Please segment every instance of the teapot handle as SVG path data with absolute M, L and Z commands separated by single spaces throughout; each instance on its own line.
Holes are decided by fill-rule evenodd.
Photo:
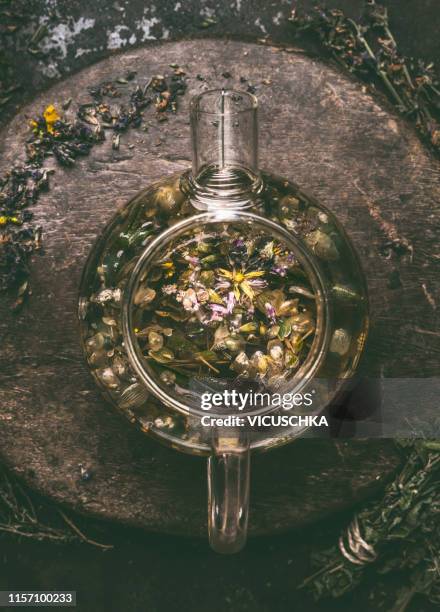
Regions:
M 249 438 L 247 434 L 234 435 L 229 431 L 226 435 L 222 435 L 221 429 L 215 429 L 213 437 L 213 452 L 208 461 L 208 522 L 209 542 L 214 551 L 227 554 L 239 552 L 245 545 L 247 538 L 247 533 L 249 506 L 250 458 Z

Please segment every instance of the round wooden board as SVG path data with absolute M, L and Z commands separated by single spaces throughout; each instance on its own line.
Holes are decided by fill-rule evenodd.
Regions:
M 371 372 L 381 372 L 382 376 L 431 376 L 436 373 L 440 340 L 432 329 L 437 297 L 434 282 L 439 195 L 439 167 L 408 126 L 367 94 L 362 87 L 328 66 L 299 54 L 247 43 L 201 40 L 163 44 L 115 55 L 54 86 L 21 111 L 1 133 L 2 171 L 23 159 L 29 118 L 40 114 L 49 102 L 59 107 L 71 97 L 74 101 L 66 115 L 73 116 L 77 104 L 88 101 L 87 87 L 136 69 L 140 83 L 155 74 L 171 73 L 169 64 L 177 63 L 188 73 L 188 90 L 176 115 L 159 124 L 152 109 L 145 111 L 145 119 L 152 121 L 148 132 L 133 129 L 123 135 L 119 152 L 111 149 L 110 137 L 69 170 L 56 167 L 49 192 L 42 195 L 34 209 L 35 221 L 44 227 L 44 253 L 34 256 L 31 267 L 32 297 L 19 314 L 11 314 L 6 303 L 1 303 L 1 397 L 0 428 L 2 460 L 37 490 L 84 513 L 167 533 L 204 534 L 206 527 L 206 461 L 166 449 L 137 431 L 102 400 L 86 368 L 80 348 L 76 312 L 79 278 L 91 244 L 118 207 L 151 181 L 188 166 L 190 154 L 187 108 L 190 96 L 208 87 L 239 86 L 241 76 L 256 85 L 261 107 L 261 166 L 293 179 L 335 211 L 350 234 L 363 261 L 371 295 L 372 329 L 368 363 Z M 401 461 L 392 440 L 304 440 L 253 459 L 251 533 L 268 533 L 302 525 L 361 499 L 384 481 Z M 401 257 L 382 255 L 386 234 L 406 239 L 413 248 Z M 81 465 L 90 471 L 93 477 L 86 482 L 80 479 Z M 402 286 L 395 288 L 397 270 Z M 233 76 L 227 80 L 221 75 L 228 70 Z

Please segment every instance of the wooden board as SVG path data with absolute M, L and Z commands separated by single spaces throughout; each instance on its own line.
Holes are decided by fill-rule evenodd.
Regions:
M 366 93 L 362 87 L 326 65 L 299 54 L 246 43 L 206 40 L 171 43 L 118 54 L 57 84 L 23 109 L 1 133 L 2 172 L 22 159 L 28 121 L 50 103 L 60 106 L 68 97 L 78 103 L 88 101 L 87 87 L 136 69 L 141 82 L 153 75 L 170 72 L 169 64 L 178 63 L 187 71 L 189 87 L 178 114 L 165 123 L 157 123 L 152 110 L 145 112 L 151 123 L 148 132 L 132 130 L 122 136 L 120 151 L 112 151 L 109 139 L 68 171 L 57 166 L 48 194 L 43 194 L 34 209 L 36 222 L 44 226 L 44 254 L 34 256 L 32 264 L 32 297 L 19 315 L 12 315 L 4 302 L 1 306 L 0 419 L 1 459 L 29 484 L 54 499 L 87 514 L 168 533 L 203 534 L 206 527 L 205 460 L 176 453 L 139 433 L 100 398 L 83 360 L 79 342 L 76 311 L 79 276 L 92 243 L 117 207 L 154 179 L 189 166 L 190 153 L 187 109 L 190 95 L 220 85 L 244 87 L 238 80 L 243 76 L 256 85 L 261 107 L 261 166 L 295 180 L 336 212 L 351 236 L 364 263 L 371 297 L 372 327 L 368 364 L 370 372 L 388 376 L 432 376 L 437 373 L 440 342 L 434 326 L 439 291 L 434 286 L 438 262 L 439 165 L 421 145 L 411 128 Z M 303 440 L 254 459 L 252 479 L 251 533 L 268 533 L 302 525 L 361 499 L 389 477 L 401 460 L 391 440 Z M 400 237 L 412 247 L 399 257 L 385 248 L 387 240 Z M 87 481 L 81 479 L 81 465 L 93 476 Z M 233 76 L 227 80 L 221 75 L 228 70 Z

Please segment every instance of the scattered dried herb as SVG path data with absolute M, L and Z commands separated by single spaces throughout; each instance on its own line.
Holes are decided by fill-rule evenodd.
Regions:
M 134 78 L 131 72 L 126 79 L 120 79 L 116 81 L 109 81 L 88 89 L 94 99 L 93 103 L 80 105 L 78 116 L 84 121 L 94 126 L 98 129 L 104 128 L 113 130 L 112 147 L 119 150 L 120 142 L 120 135 L 130 127 L 140 127 L 142 120 L 142 111 L 153 104 L 157 112 L 157 116 L 160 121 L 165 120 L 167 112 L 177 112 L 178 104 L 178 97 L 184 94 L 187 86 L 184 77 L 184 72 L 175 65 L 174 74 L 169 77 L 158 75 L 150 79 L 144 87 L 136 86 L 130 95 L 127 105 L 122 104 L 116 107 L 105 102 L 105 97 L 117 98 L 122 94 L 118 84 L 126 83 Z
M 124 77 L 97 85 L 89 90 L 93 99 L 92 103 L 80 105 L 75 120 L 67 120 L 54 105 L 49 105 L 40 116 L 30 122 L 31 134 L 26 143 L 26 163 L 22 166 L 13 168 L 0 179 L 0 291 L 13 291 L 15 295 L 12 306 L 15 310 L 22 305 L 30 290 L 29 279 L 29 259 L 33 252 L 41 248 L 42 228 L 32 224 L 32 212 L 27 209 L 36 202 L 40 193 L 49 187 L 49 176 L 52 171 L 43 168 L 47 156 L 53 156 L 61 166 L 73 166 L 77 158 L 88 154 L 94 145 L 105 139 L 104 128 L 113 131 L 113 148 L 119 148 L 120 135 L 130 127 L 140 127 L 144 111 L 151 103 L 155 106 L 158 116 L 162 117 L 169 112 L 177 112 L 178 98 L 186 92 L 186 86 L 183 69 L 176 67 L 172 76 L 154 76 L 143 88 L 136 84 L 128 94 L 128 102 L 117 105 L 105 103 L 108 97 L 126 99 L 127 91 L 121 88 L 133 80 L 136 73 L 130 72 Z
M 78 156 L 88 155 L 93 145 L 103 140 L 103 135 L 100 129 L 92 129 L 81 121 L 67 121 L 62 119 L 53 105 L 49 105 L 45 110 L 42 116 L 31 121 L 32 135 L 26 143 L 27 160 L 31 163 L 40 166 L 48 155 L 53 155 L 62 166 L 72 166 Z
M 32 213 L 26 209 L 35 202 L 40 192 L 48 188 L 48 181 L 49 171 L 30 165 L 25 167 L 18 167 L 13 169 L 0 179 L 0 291 L 15 290 L 16 294 L 13 308 L 18 308 L 23 302 L 29 291 L 28 272 L 28 260 L 32 252 L 41 247 L 41 227 L 34 227 L 32 223 Z
M 406 462 L 394 481 L 386 487 L 383 498 L 367 505 L 355 517 L 335 546 L 316 555 L 313 560 L 319 570 L 304 581 L 301 587 L 308 587 L 317 599 L 324 597 L 339 597 L 356 588 L 365 577 L 367 568 L 374 565 L 378 574 L 387 574 L 395 570 L 410 569 L 410 583 L 401 588 L 395 601 L 387 609 L 397 612 L 405 609 L 416 594 L 426 595 L 433 603 L 440 604 L 440 440 L 400 441 L 407 454 Z
M 103 544 L 91 538 L 83 532 L 72 518 L 55 506 L 44 500 L 36 493 L 26 490 L 16 478 L 2 469 L 0 473 L 0 533 L 6 533 L 13 534 L 19 537 L 37 541 L 59 542 L 63 543 L 76 542 L 82 542 L 103 549 L 111 549 L 113 545 Z
M 366 0 L 361 17 L 358 22 L 346 16 L 342 10 L 318 6 L 309 14 L 302 14 L 295 7 L 290 18 L 296 34 L 308 33 L 317 39 L 326 52 L 342 66 L 367 83 L 380 87 L 388 96 L 401 114 L 414 122 L 422 138 L 440 155 L 440 85 L 434 71 L 434 64 L 405 57 L 399 50 L 395 39 L 390 29 L 387 8 L 373 0 Z
M 80 122 L 71 123 L 62 119 L 53 105 L 49 105 L 41 116 L 31 122 L 32 133 L 25 146 L 27 158 L 26 164 L 12 169 L 0 179 L 0 291 L 15 291 L 12 309 L 20 308 L 30 291 L 29 278 L 29 259 L 33 252 L 41 248 L 42 228 L 32 223 L 33 213 L 27 209 L 36 202 L 41 192 L 49 188 L 49 176 L 53 171 L 43 168 L 44 159 L 49 155 L 53 155 L 61 165 L 72 166 L 77 156 L 88 154 L 94 143 L 102 140 L 99 134 L 90 130 L 88 126 Z

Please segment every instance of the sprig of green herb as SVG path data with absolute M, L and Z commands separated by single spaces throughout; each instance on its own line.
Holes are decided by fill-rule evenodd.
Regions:
M 323 597 L 339 597 L 356 588 L 365 577 L 367 569 L 374 565 L 378 573 L 385 574 L 397 569 L 411 569 L 411 586 L 402 589 L 399 597 L 405 599 L 407 605 L 414 594 L 425 594 L 434 604 L 440 602 L 440 440 L 399 441 L 408 454 L 406 461 L 396 478 L 386 487 L 384 495 L 380 500 L 372 502 L 359 512 L 334 546 L 314 556 L 313 561 L 319 569 L 299 586 L 308 588 L 318 600 Z M 404 606 L 392 610 L 403 610 Z
M 387 9 L 373 0 L 366 0 L 361 18 L 357 21 L 349 18 L 340 9 L 331 9 L 320 6 L 316 7 L 311 14 L 302 14 L 295 8 L 292 12 L 290 20 L 297 35 L 308 33 L 318 40 L 323 49 L 340 65 L 370 85 L 376 85 L 385 92 L 400 113 L 414 122 L 420 135 L 439 156 L 440 154 L 440 86 L 434 71 L 434 64 L 408 58 L 401 54 L 390 28 Z

